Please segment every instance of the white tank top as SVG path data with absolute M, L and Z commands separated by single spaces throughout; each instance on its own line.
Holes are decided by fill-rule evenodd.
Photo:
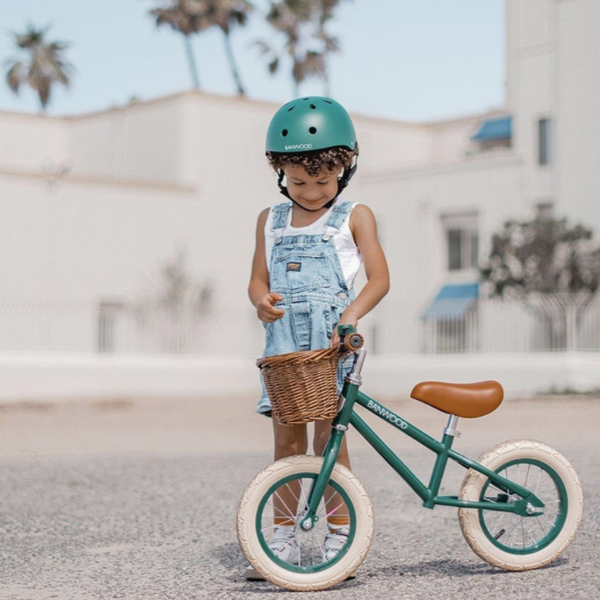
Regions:
M 333 238 L 336 250 L 348 289 L 352 289 L 355 278 L 362 264 L 362 258 L 349 227 L 350 216 L 357 203 L 353 203 L 349 212 L 340 229 L 334 233 Z M 291 227 L 292 210 L 288 213 L 286 228 L 281 232 L 276 233 L 272 228 L 273 220 L 273 210 L 270 208 L 264 231 L 266 260 L 267 268 L 270 269 L 272 251 L 277 235 L 287 236 L 300 235 L 318 235 L 325 234 L 325 225 L 335 204 L 342 202 L 340 197 L 333 206 L 315 222 L 305 227 Z

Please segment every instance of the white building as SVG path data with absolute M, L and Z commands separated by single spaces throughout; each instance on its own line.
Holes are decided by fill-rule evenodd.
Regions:
M 53 118 L 0 111 L 0 236 L 4 243 L 0 264 L 3 277 L 0 293 L 0 350 L 12 357 L 15 350 L 43 353 L 115 354 L 172 351 L 196 354 L 259 356 L 264 334 L 246 294 L 258 212 L 281 199 L 264 156 L 265 131 L 277 105 L 192 92 L 74 117 Z M 594 0 L 507 0 L 507 104 L 489 113 L 436 123 L 410 124 L 353 114 L 361 147 L 359 170 L 344 197 L 369 204 L 378 218 L 381 238 L 391 267 L 392 291 L 361 325 L 384 371 L 393 360 L 424 365 L 421 351 L 532 351 L 522 312 L 470 312 L 477 261 L 487 254 L 492 233 L 508 218 L 526 218 L 547 207 L 597 230 L 600 224 L 600 118 L 596 106 L 600 91 L 600 4 Z M 159 270 L 183 252 L 187 258 L 186 270 L 193 280 L 205 285 L 203 311 L 190 317 L 142 308 L 166 289 Z M 443 290 L 463 296 L 460 311 L 450 328 L 422 318 L 439 310 L 433 299 Z M 600 379 L 572 378 L 574 356 L 571 352 L 546 385 L 600 387 Z M 545 360 L 538 383 L 517 377 L 512 388 L 535 390 L 548 375 Z M 493 330 L 515 330 L 522 335 L 496 345 Z M 471 380 L 486 375 L 470 358 L 462 363 L 472 370 Z M 434 376 L 447 357 L 426 364 Z M 523 364 L 522 357 L 503 355 L 504 364 Z M 598 374 L 597 353 L 584 358 Z M 596 337 L 588 342 L 589 349 L 600 350 Z M 29 394 L 26 386 L 18 388 L 21 395 Z

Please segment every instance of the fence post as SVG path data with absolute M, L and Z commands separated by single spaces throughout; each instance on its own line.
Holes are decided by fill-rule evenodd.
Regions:
M 566 306 L 566 349 L 569 351 L 573 351 L 577 349 L 577 323 L 576 314 L 577 306 L 570 304 Z

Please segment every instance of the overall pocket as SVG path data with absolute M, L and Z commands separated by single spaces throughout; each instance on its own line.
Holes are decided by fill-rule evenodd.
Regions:
M 327 256 L 325 251 L 290 249 L 287 253 L 283 247 L 272 262 L 272 270 L 270 274 L 271 288 L 279 292 L 299 293 L 317 289 L 329 288 L 331 284 L 330 279 Z

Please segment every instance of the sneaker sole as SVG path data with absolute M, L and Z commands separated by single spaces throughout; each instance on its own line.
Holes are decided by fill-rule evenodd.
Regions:
M 265 581 L 265 578 L 253 568 L 250 567 L 246 569 L 246 571 L 245 576 L 246 580 L 253 581 Z

